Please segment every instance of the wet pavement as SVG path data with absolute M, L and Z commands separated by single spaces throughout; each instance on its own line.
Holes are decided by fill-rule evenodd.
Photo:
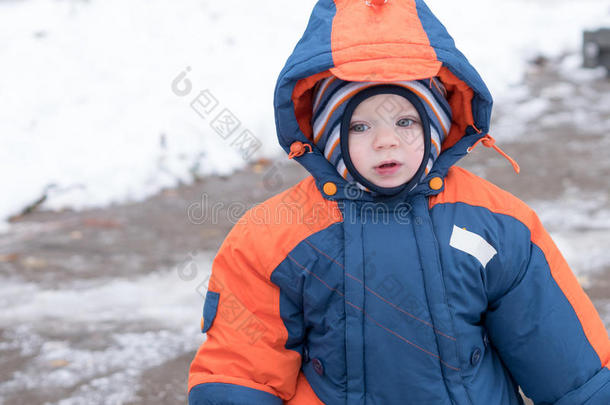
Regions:
M 14 220 L 10 232 L 0 236 L 0 303 L 4 309 L 0 315 L 0 404 L 180 404 L 186 402 L 186 382 L 189 363 L 203 338 L 198 328 L 203 296 L 213 255 L 240 213 L 309 175 L 299 166 L 285 158 L 278 162 L 268 161 L 255 163 L 229 177 L 209 177 L 195 184 L 167 190 L 143 202 L 77 212 L 35 212 Z M 515 194 L 535 209 L 610 329 L 610 193 L 610 135 L 610 80 L 576 78 L 557 67 L 543 64 L 532 67 L 525 83 L 502 105 L 497 105 L 491 132 L 500 147 L 520 164 L 522 173 L 516 176 L 507 160 L 480 144 L 458 164 Z

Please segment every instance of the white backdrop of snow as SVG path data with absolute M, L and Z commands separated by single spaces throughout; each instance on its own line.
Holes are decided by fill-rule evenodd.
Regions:
M 144 199 L 162 189 L 193 181 L 193 174 L 229 173 L 247 163 L 230 143 L 240 131 L 224 141 L 191 107 L 190 102 L 206 88 L 220 101 L 216 111 L 227 107 L 241 120 L 241 129 L 249 129 L 263 144 L 252 158 L 280 156 L 283 152 L 277 144 L 272 106 L 274 85 L 281 68 L 302 33 L 315 1 L 261 1 L 161 0 L 104 1 L 32 0 L 0 2 L 0 190 L 0 228 L 7 228 L 5 220 L 47 193 L 43 209 L 84 208 Z M 485 0 L 429 0 L 428 5 L 446 25 L 459 47 L 485 79 L 498 104 L 519 84 L 529 60 L 540 54 L 551 58 L 566 53 L 578 54 L 583 27 L 610 26 L 610 0 L 516 0 L 496 2 Z M 190 95 L 181 98 L 171 91 L 171 82 L 188 66 L 191 70 L 188 76 L 194 87 Z M 163 133 L 167 147 L 160 147 Z

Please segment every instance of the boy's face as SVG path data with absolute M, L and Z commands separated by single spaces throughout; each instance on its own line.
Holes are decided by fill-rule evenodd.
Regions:
M 379 94 L 366 99 L 357 106 L 353 113 L 350 123 L 348 143 L 350 156 L 355 167 L 362 176 L 376 185 L 382 187 L 394 187 L 402 185 L 411 179 L 417 171 L 422 161 L 424 152 L 424 133 L 419 114 L 413 105 L 405 98 L 395 94 Z

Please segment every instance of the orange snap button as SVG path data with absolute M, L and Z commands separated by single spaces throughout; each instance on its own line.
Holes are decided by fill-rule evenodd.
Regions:
M 323 189 L 324 193 L 328 195 L 335 195 L 337 191 L 337 186 L 332 182 L 328 182 L 324 184 Z
M 436 190 L 438 190 L 442 188 L 443 186 L 443 180 L 439 177 L 434 177 L 429 181 L 429 185 L 431 189 Z

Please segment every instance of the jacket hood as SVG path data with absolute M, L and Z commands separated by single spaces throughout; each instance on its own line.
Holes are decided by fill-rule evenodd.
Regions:
M 349 185 L 312 141 L 312 89 L 318 80 L 333 75 L 348 81 L 372 81 L 381 83 L 438 77 L 446 87 L 453 115 L 452 128 L 442 145 L 440 154 L 430 172 L 411 193 L 435 194 L 443 190 L 437 186 L 430 188 L 428 180 L 437 177 L 444 178 L 449 168 L 488 132 L 493 101 L 489 91 L 478 73 L 458 49 L 446 29 L 422 0 L 388 0 L 384 2 L 361 0 L 319 0 L 314 7 L 306 29 L 279 75 L 274 94 L 274 104 L 276 127 L 279 143 L 287 153 L 296 141 L 311 145 L 311 151 L 294 158 L 312 174 L 320 191 L 329 199 L 347 198 Z M 331 193 L 324 192 L 324 185 L 330 182 L 335 184 Z

